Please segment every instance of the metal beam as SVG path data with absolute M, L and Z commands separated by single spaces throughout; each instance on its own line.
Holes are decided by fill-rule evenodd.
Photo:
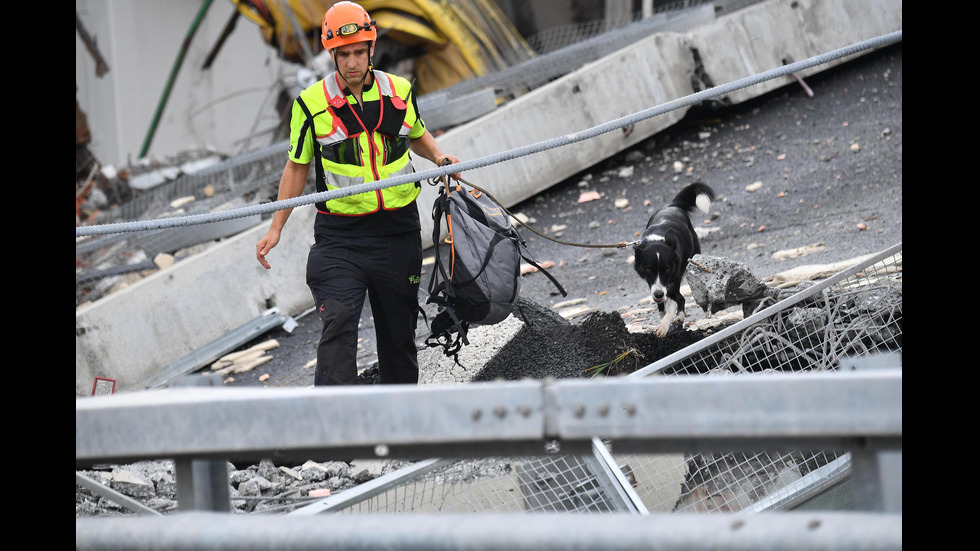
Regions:
M 213 341 L 170 364 L 152 373 L 142 380 L 121 390 L 139 390 L 160 388 L 175 382 L 182 376 L 196 371 L 218 359 L 222 356 L 251 341 L 275 327 L 286 326 L 291 323 L 295 326 L 295 322 L 291 317 L 281 313 L 278 308 L 273 307 L 264 311 L 261 315 Z

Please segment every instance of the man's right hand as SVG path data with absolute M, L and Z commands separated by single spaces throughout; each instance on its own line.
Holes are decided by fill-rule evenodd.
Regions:
M 301 164 L 288 160 L 282 174 L 277 199 L 279 201 L 290 199 L 300 196 L 306 184 L 309 172 L 310 164 Z M 265 259 L 266 255 L 279 243 L 282 229 L 285 225 L 293 208 L 288 208 L 276 211 L 271 222 L 270 228 L 263 238 L 258 242 L 256 250 L 256 257 L 259 263 L 268 270 L 272 267 Z
M 256 257 L 260 264 L 267 269 L 271 269 L 271 265 L 266 260 L 266 255 L 279 243 L 280 233 L 270 229 L 264 237 L 258 242 L 256 250 L 257 250 Z

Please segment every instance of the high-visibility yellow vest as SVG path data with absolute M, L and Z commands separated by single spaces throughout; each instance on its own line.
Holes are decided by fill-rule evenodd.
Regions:
M 339 76 L 336 72 L 302 91 L 293 104 L 290 139 L 290 159 L 303 164 L 314 162 L 317 170 L 316 185 L 317 192 L 340 189 L 415 171 L 410 162 L 410 139 L 420 137 L 426 129 L 417 112 L 412 84 L 402 77 L 374 70 L 374 84 L 361 94 L 365 105 L 373 102 L 380 107 L 380 115 L 373 127 L 368 127 L 349 102 Z M 353 216 L 367 215 L 382 209 L 393 210 L 406 206 L 418 197 L 421 187 L 420 182 L 410 182 L 375 191 L 360 193 L 316 203 L 317 209 L 324 213 Z

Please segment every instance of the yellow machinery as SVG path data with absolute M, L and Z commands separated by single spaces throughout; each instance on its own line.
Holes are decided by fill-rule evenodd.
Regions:
M 492 0 L 360 0 L 361 4 L 377 22 L 379 30 L 378 51 L 397 51 L 396 61 L 411 59 L 413 63 L 412 71 L 419 94 L 429 93 L 468 79 L 495 72 L 533 57 L 534 52 Z M 322 15 L 337 0 L 231 0 L 239 13 L 258 25 L 264 39 L 285 60 L 307 65 L 313 56 L 322 51 L 320 39 Z M 376 53 L 376 62 L 380 68 L 391 68 L 380 62 Z

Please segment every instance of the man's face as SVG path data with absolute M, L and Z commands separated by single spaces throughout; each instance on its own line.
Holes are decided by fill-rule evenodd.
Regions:
M 350 44 L 337 48 L 334 53 L 337 70 L 344 79 L 350 84 L 358 84 L 363 82 L 368 70 L 369 60 L 370 44 L 366 42 Z

